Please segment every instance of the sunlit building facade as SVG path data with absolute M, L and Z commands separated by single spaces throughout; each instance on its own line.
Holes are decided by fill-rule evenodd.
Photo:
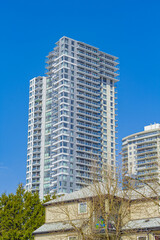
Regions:
M 143 186 L 144 182 L 148 182 L 159 181 L 160 179 L 160 128 L 160 124 L 151 124 L 153 125 L 146 126 L 144 127 L 144 131 L 130 135 L 122 139 L 122 164 L 123 176 L 126 177 L 130 177 L 137 180 L 136 182 L 137 186 Z
M 55 192 L 60 193 L 68 193 L 79 189 L 93 182 L 93 177 L 96 172 L 101 179 L 107 170 L 113 175 L 115 174 L 116 156 L 116 100 L 116 84 L 118 81 L 118 64 L 117 57 L 111 55 L 100 51 L 95 47 L 63 36 L 56 44 L 56 47 L 52 50 L 47 57 L 47 77 L 43 79 L 44 92 L 42 113 L 45 117 L 43 120 L 43 130 L 40 152 L 42 166 L 40 163 L 40 181 L 37 185 L 37 189 L 42 197 L 46 194 Z M 31 183 L 27 183 L 27 186 L 33 188 Z M 32 170 L 32 162 L 30 166 Z

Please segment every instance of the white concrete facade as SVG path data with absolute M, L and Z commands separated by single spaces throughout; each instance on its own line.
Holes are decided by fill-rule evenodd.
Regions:
M 141 181 L 145 181 L 149 182 L 154 180 L 159 181 L 160 173 L 160 124 L 152 124 L 144 127 L 144 131 L 137 133 L 133 134 L 122 139 L 122 166 L 123 176 L 128 175 L 126 176 L 131 176 L 140 180 Z M 144 184 L 139 182 L 139 186 Z
M 47 78 L 45 78 L 42 114 L 44 120 L 41 124 L 41 137 L 42 141 L 41 145 L 40 170 L 40 176 L 39 190 L 41 198 L 46 194 L 51 194 L 55 192 L 60 193 L 68 193 L 79 189 L 93 182 L 93 175 L 98 173 L 100 179 L 105 171 L 109 171 L 114 177 L 116 162 L 116 103 L 116 87 L 116 83 L 119 81 L 118 76 L 118 62 L 117 57 L 111 55 L 100 51 L 98 48 L 92 46 L 67 37 L 62 37 L 56 44 L 54 49 L 47 57 Z M 27 182 L 28 188 L 33 186 Z
M 31 191 L 39 191 L 41 198 L 43 197 L 43 193 L 42 191 L 43 187 L 43 183 L 44 161 L 44 138 L 45 116 L 45 111 L 46 83 L 46 77 L 36 77 L 30 80 L 29 95 L 29 104 L 28 127 L 28 136 L 27 155 L 27 159 L 26 182 L 26 190 Z

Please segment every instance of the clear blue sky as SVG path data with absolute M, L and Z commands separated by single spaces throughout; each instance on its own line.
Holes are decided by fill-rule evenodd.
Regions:
M 118 89 L 119 129 L 119 143 L 122 137 L 143 130 L 144 125 L 156 122 L 160 122 L 160 113 L 159 109 L 160 101 L 160 8 L 160 0 L 155 0 L 151 1 L 147 0 L 102 0 L 98 1 L 92 0 L 63 0 L 59 1 L 49 0 L 41 1 L 43 0 L 7 0 L 1 2 L 0 15 L 0 56 L 1 54 L 0 73 L 1 82 L 0 93 L 0 108 L 1 112 L 0 123 L 0 193 L 5 192 L 14 192 L 19 182 L 25 183 L 26 154 L 27 142 L 28 93 L 29 85 L 29 79 L 39 75 L 44 75 L 45 67 L 45 57 L 52 49 L 56 41 L 64 35 L 100 48 L 101 50 L 119 57 L 121 78 Z

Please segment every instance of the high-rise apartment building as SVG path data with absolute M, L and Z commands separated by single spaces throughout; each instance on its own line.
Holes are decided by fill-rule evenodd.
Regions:
M 123 175 L 125 179 L 125 176 L 130 177 L 134 179 L 138 179 L 137 183 L 136 184 L 140 186 L 143 185 L 143 181 L 151 182 L 155 180 L 155 181 L 159 181 L 160 173 L 160 124 L 155 124 L 147 126 L 144 127 L 144 131 L 130 135 L 122 139 L 122 165 Z
M 45 118 L 46 120 L 45 111 L 46 107 L 47 109 L 46 102 L 46 77 L 37 77 L 30 80 L 29 97 L 29 103 L 28 126 L 28 136 L 27 157 L 27 161 L 26 184 L 26 189 L 29 190 L 36 191 L 37 189 L 40 190 L 40 184 L 43 185 L 44 173 L 44 156 L 45 134 Z
M 116 83 L 118 80 L 117 66 L 118 64 L 117 57 L 111 55 L 100 51 L 95 47 L 89 45 L 63 36 L 56 44 L 54 49 L 47 57 L 47 77 L 41 77 L 35 78 L 30 81 L 30 101 L 29 114 L 27 176 L 27 180 L 26 189 L 31 190 L 37 189 L 42 197 L 46 194 L 55 192 L 60 193 L 72 192 L 92 183 L 94 173 L 99 174 L 102 178 L 102 174 L 108 170 L 113 176 L 115 172 L 116 156 Z M 37 122 L 35 122 L 36 106 L 39 110 L 39 135 L 36 136 L 35 129 Z M 39 146 L 35 145 L 34 138 L 39 137 Z M 36 82 L 38 79 L 40 86 L 39 91 L 36 91 Z M 35 105 L 37 97 L 41 99 L 37 103 L 42 105 Z M 35 155 L 38 154 L 35 165 Z M 34 175 L 34 169 L 37 170 Z

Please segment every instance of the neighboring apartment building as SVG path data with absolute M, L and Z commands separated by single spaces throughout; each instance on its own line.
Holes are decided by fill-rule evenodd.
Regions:
M 138 186 L 143 185 L 143 181 L 145 181 L 149 182 L 154 180 L 159 182 L 160 178 L 160 128 L 160 124 L 155 124 L 144 127 L 144 132 L 135 133 L 122 139 L 122 166 L 123 176 L 131 177 L 138 179 L 137 184 L 140 185 Z
M 113 177 L 115 173 L 116 157 L 116 97 L 116 83 L 118 79 L 117 67 L 118 63 L 116 57 L 106 53 L 102 52 L 97 48 L 89 45 L 63 36 L 56 44 L 54 49 L 47 57 L 48 78 L 44 78 L 45 91 L 43 101 L 44 107 L 41 114 L 45 114 L 43 133 L 40 151 L 41 160 L 40 161 L 40 176 L 34 184 L 40 193 L 41 199 L 45 194 L 60 193 L 68 193 L 82 188 L 93 182 L 94 174 L 99 180 L 105 171 L 109 171 Z M 33 191 L 33 179 L 31 175 L 27 180 L 26 188 Z M 30 174 L 33 167 L 33 160 L 28 160 L 27 177 Z M 32 155 L 32 149 L 30 149 L 30 155 Z
M 142 189 L 138 192 L 132 191 L 121 191 L 113 189 L 108 191 L 107 185 L 99 184 L 99 186 L 93 185 L 73 193 L 67 194 L 63 197 L 58 198 L 49 202 L 45 203 L 45 224 L 43 225 L 34 232 L 35 240 L 50 240 L 48 239 L 57 240 L 86 240 L 93 239 L 98 240 L 102 239 L 119 240 L 160 240 L 160 214 L 159 201 L 156 195 L 160 196 L 160 190 L 156 189 L 156 193 L 149 187 Z
M 30 80 L 29 97 L 29 106 L 28 127 L 28 136 L 27 157 L 27 162 L 26 183 L 26 190 L 28 190 L 32 189 L 33 192 L 40 188 L 40 182 L 43 182 L 44 162 L 44 147 L 43 149 L 45 138 L 45 130 L 44 132 L 45 127 L 45 123 L 46 93 L 46 77 L 37 77 Z

